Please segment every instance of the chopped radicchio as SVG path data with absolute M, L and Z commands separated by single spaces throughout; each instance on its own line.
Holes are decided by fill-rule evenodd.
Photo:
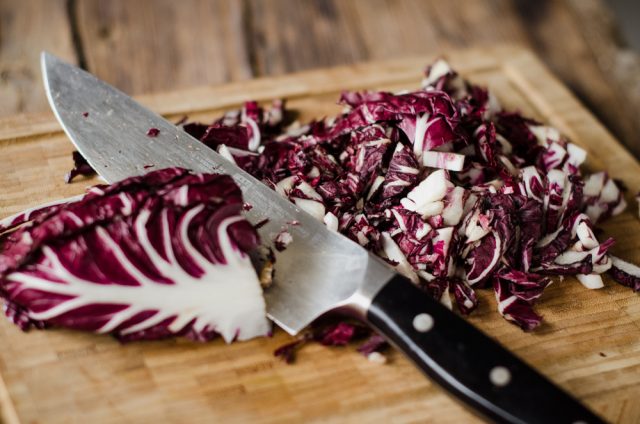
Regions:
M 284 345 L 275 350 L 274 355 L 283 359 L 288 363 L 292 363 L 295 359 L 295 355 L 298 350 L 310 342 L 316 342 L 326 346 L 344 346 L 352 342 L 364 340 L 356 350 L 372 361 L 382 363 L 386 362 L 386 359 L 382 353 L 390 346 L 383 337 L 370 331 L 367 327 L 359 323 L 350 321 L 336 321 L 335 318 L 324 318 L 318 320 L 311 325 L 309 329 L 292 342 Z
M 386 92 L 344 92 L 340 99 L 345 108 L 341 115 L 303 125 L 286 125 L 281 102 L 273 109 L 276 120 L 265 119 L 273 113 L 248 102 L 243 109 L 229 113 L 211 125 L 186 124 L 184 128 L 210 146 L 228 145 L 232 160 L 321 221 L 383 257 L 392 266 L 442 302 L 450 305 L 452 297 L 461 312 L 469 313 L 477 306 L 476 288 L 493 288 L 501 315 L 528 331 L 542 322 L 532 307 L 555 275 L 573 275 L 588 288 L 602 287 L 601 275 L 613 266 L 607 252 L 614 240 L 598 241 L 594 233 L 594 223 L 621 212 L 626 207 L 620 188 L 604 172 L 583 177 L 580 167 L 586 158 L 586 151 L 566 139 L 557 130 L 515 113 L 504 112 L 490 92 L 466 82 L 442 60 L 427 69 L 422 90 L 397 94 Z M 242 122 L 252 112 L 256 122 Z M 256 127 L 260 133 L 260 142 L 255 144 Z
M 180 168 L 168 168 L 107 186 L 94 186 L 79 200 L 42 209 L 0 237 L 0 293 L 6 302 L 5 310 L 8 317 L 23 329 L 53 325 L 101 333 L 111 333 L 123 341 L 181 336 L 205 342 L 219 334 L 228 342 L 266 335 L 270 330 L 260 283 L 247 253 L 260 243 L 256 231 L 241 214 L 242 196 L 240 189 L 229 176 L 210 174 L 194 174 Z
M 610 256 L 611 262 L 611 267 L 608 273 L 619 283 L 632 288 L 636 292 L 640 291 L 640 267 L 612 255 Z
M 342 114 L 302 124 L 288 121 L 283 101 L 277 101 L 268 109 L 249 101 L 239 110 L 231 111 L 210 124 L 182 123 L 183 129 L 236 164 L 321 221 L 374 252 L 444 305 L 455 303 L 462 314 L 470 313 L 477 305 L 476 289 L 490 289 L 496 294 L 498 313 L 525 330 L 534 329 L 542 320 L 533 307 L 554 276 L 574 275 L 587 288 L 603 287 L 602 273 L 608 272 L 621 283 L 637 288 L 637 269 L 608 255 L 613 239 L 598 241 L 594 225 L 621 212 L 626 206 L 622 190 L 605 172 L 583 175 L 581 168 L 587 152 L 564 137 L 558 130 L 512 112 L 503 110 L 492 93 L 465 80 L 441 59 L 428 68 L 420 90 L 396 94 L 388 92 L 346 92 L 341 95 Z M 333 340 L 347 340 L 347 327 L 337 327 L 326 333 Z M 324 341 L 317 333 L 308 339 Z M 285 357 L 296 349 L 282 350 Z

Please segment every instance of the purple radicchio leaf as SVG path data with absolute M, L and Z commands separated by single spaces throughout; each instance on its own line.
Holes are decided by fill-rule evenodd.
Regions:
M 7 303 L 6 314 L 21 327 L 52 325 L 100 333 L 110 333 L 122 340 L 154 339 L 181 335 L 200 341 L 209 340 L 219 334 L 228 342 L 265 335 L 270 331 L 260 285 L 247 253 L 258 245 L 258 234 L 241 214 L 242 193 L 229 176 L 210 174 L 193 174 L 180 168 L 170 168 L 124 180 L 114 185 L 92 187 L 81 200 L 54 207 L 47 213 L 38 215 L 13 232 L 3 236 L 0 258 L 0 292 Z

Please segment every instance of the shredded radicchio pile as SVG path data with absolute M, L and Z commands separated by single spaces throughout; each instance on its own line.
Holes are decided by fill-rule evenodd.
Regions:
M 585 176 L 580 169 L 587 152 L 564 137 L 554 128 L 502 109 L 491 93 L 462 79 L 445 61 L 439 61 L 427 69 L 421 90 L 396 94 L 385 92 L 344 92 L 339 100 L 345 107 L 343 114 L 302 125 L 288 123 L 283 103 L 279 101 L 266 110 L 249 101 L 241 110 L 230 112 L 209 125 L 188 122 L 183 129 L 258 178 L 327 225 L 381 256 L 400 272 L 450 308 L 454 302 L 461 313 L 468 314 L 477 307 L 476 289 L 490 289 L 495 293 L 498 311 L 504 318 L 526 330 L 535 329 L 543 319 L 532 307 L 555 276 L 574 275 L 588 289 L 603 287 L 602 273 L 609 271 L 614 279 L 637 290 L 640 286 L 638 268 L 611 258 L 607 253 L 614 240 L 595 238 L 594 225 L 625 210 L 626 204 L 620 187 L 604 171 Z M 302 339 L 318 339 L 317 329 Z M 288 358 L 290 349 L 279 353 Z

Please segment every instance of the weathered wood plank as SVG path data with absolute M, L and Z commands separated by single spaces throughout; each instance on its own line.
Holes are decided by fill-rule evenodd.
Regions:
M 88 69 L 99 77 L 123 90 L 133 94 L 154 92 L 206 84 L 213 84 L 249 78 L 252 74 L 244 38 L 245 30 L 243 23 L 245 10 L 241 1 L 229 0 L 187 0 L 183 1 L 161 0 L 157 1 L 149 0 L 132 1 L 124 0 L 103 1 L 95 0 L 79 0 L 77 4 L 77 24 Z
M 275 0 L 267 2 L 256 0 L 249 0 L 250 15 L 247 25 L 251 39 L 252 52 L 258 73 L 262 75 L 278 74 L 311 68 L 353 63 L 370 57 L 364 44 L 358 27 L 353 25 L 352 17 L 340 11 L 339 2 L 332 0 L 323 0 L 311 2 L 303 2 L 284 0 Z
M 48 108 L 41 80 L 39 64 L 39 55 L 42 50 L 47 50 L 75 64 L 76 59 L 65 0 L 0 0 L 0 117 L 26 112 L 39 112 Z
M 601 75 L 601 81 L 605 82 L 609 90 L 601 89 L 602 96 L 594 96 L 590 90 L 589 80 L 583 78 L 580 86 L 577 90 L 588 102 L 600 117 L 637 157 L 640 157 L 640 122 L 638 118 L 640 111 L 640 55 L 621 41 L 617 23 L 609 9 L 603 6 L 601 0 L 569 0 L 584 40 Z M 612 44 L 611 40 L 617 41 Z

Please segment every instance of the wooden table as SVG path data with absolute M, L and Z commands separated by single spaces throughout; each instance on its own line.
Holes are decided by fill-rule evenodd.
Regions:
M 0 0 L 0 117 L 25 112 L 39 112 L 47 109 L 39 74 L 38 53 L 45 49 L 80 65 L 127 92 L 136 94 L 233 81 L 306 69 L 376 59 L 443 52 L 449 49 L 508 42 L 532 48 L 547 64 L 636 156 L 640 158 L 640 61 L 636 54 L 621 45 L 611 13 L 600 0 L 473 0 L 323 0 L 319 1 L 277 0 L 104 0 Z

